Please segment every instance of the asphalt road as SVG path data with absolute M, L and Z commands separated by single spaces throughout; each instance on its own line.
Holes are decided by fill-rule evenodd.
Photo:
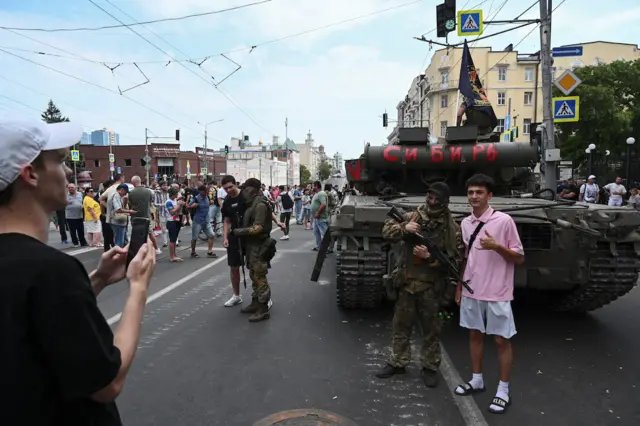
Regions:
M 268 274 L 274 301 L 271 320 L 251 325 L 238 310 L 250 301 L 250 281 L 243 305 L 225 309 L 222 305 L 231 296 L 226 259 L 206 259 L 203 245 L 199 245 L 200 258 L 192 259 L 184 251 L 184 264 L 169 263 L 166 254 L 159 257 L 147 307 L 137 356 L 118 404 L 125 424 L 140 426 L 252 425 L 268 415 L 287 410 L 317 408 L 342 415 L 360 426 L 390 425 L 500 426 L 505 425 L 640 425 L 636 381 L 640 374 L 640 324 L 635 320 L 640 307 L 640 294 L 637 290 L 606 308 L 581 317 L 558 316 L 517 306 L 515 311 L 518 334 L 513 340 L 516 360 L 511 388 L 514 403 L 505 416 L 495 416 L 486 411 L 498 381 L 497 356 L 491 340 L 487 340 L 485 359 L 486 393 L 463 401 L 452 399 L 451 388 L 461 375 L 465 382 L 470 376 L 466 333 L 452 320 L 444 327 L 443 346 L 451 362 L 443 362 L 441 385 L 435 389 L 424 388 L 415 363 L 407 375 L 382 381 L 372 376 L 388 357 L 392 311 L 387 307 L 378 311 L 341 311 L 335 307 L 333 262 L 328 260 L 318 283 L 309 282 L 315 256 L 312 233 L 292 224 L 291 240 L 278 242 L 278 253 Z M 125 282 L 106 289 L 99 297 L 99 306 L 114 328 L 128 291 Z M 96 266 L 101 250 L 63 248 L 80 259 L 89 271 Z M 186 251 L 191 229 L 185 228 L 181 238 Z M 51 244 L 60 248 L 59 236 L 52 232 Z M 216 243 L 218 256 L 224 255 L 219 239 Z

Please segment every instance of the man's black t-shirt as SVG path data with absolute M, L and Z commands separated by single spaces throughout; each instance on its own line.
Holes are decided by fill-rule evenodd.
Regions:
M 91 400 L 90 396 L 110 384 L 117 376 L 121 363 L 120 351 L 113 344 L 113 333 L 100 311 L 86 271 L 78 260 L 31 237 L 21 234 L 0 234 L 0 274 L 2 281 L 0 288 L 0 364 L 2 368 L 3 396 L 0 400 L 0 423 L 13 426 L 39 426 L 122 425 L 115 403 L 102 404 Z
M 225 198 L 222 205 L 221 212 L 223 220 L 228 217 L 231 223 L 232 229 L 238 228 L 240 225 L 242 217 L 246 209 L 246 204 L 244 199 L 241 193 L 237 193 L 239 194 L 232 198 L 229 194 Z M 236 240 L 234 236 L 230 236 L 229 239 L 230 244 L 235 244 Z

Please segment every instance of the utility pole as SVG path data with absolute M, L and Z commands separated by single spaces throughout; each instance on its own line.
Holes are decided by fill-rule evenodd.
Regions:
M 204 138 L 204 167 L 205 167 L 207 171 L 207 176 L 209 172 L 208 165 L 208 150 L 207 141 L 208 143 L 207 129 L 205 125 Z M 205 177 L 205 183 L 206 181 L 206 175 Z
M 551 36 L 551 17 L 549 13 L 552 6 L 552 0 L 540 0 L 540 28 L 541 48 L 540 53 L 542 77 L 543 118 L 542 145 L 542 155 L 541 164 L 544 164 L 544 175 L 545 177 L 543 187 L 548 188 L 555 189 L 557 185 L 557 165 L 560 158 L 560 150 L 556 149 L 554 137 L 554 123 L 552 107 L 552 83 L 551 79 L 552 75 Z
M 149 129 L 145 128 L 145 159 L 149 157 L 148 144 L 148 130 Z M 145 163 L 146 175 L 146 186 L 149 187 L 150 185 L 150 169 L 149 165 L 146 161 Z

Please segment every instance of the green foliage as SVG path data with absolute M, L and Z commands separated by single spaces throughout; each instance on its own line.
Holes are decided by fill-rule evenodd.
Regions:
M 579 68 L 573 71 L 583 82 L 570 96 L 580 96 L 580 121 L 573 123 L 559 123 L 555 126 L 559 132 L 557 142 L 564 158 L 574 160 L 575 165 L 586 163 L 587 155 L 584 150 L 592 143 L 596 145 L 597 152 L 603 153 L 610 150 L 609 162 L 622 161 L 627 149 L 625 141 L 630 135 L 640 139 L 640 107 L 636 100 L 640 98 L 640 60 L 633 61 L 616 61 L 609 64 Z M 554 96 L 565 96 L 554 87 Z
M 301 164 L 300 167 L 300 183 L 304 185 L 310 183 L 311 179 L 311 175 L 309 171 L 306 167 L 306 166 Z
M 42 120 L 47 123 L 70 122 L 69 118 L 62 116 L 61 112 L 52 100 L 49 100 L 47 108 L 41 115 Z
M 328 163 L 323 161 L 319 166 L 318 171 L 318 173 L 320 181 L 324 181 L 330 177 L 332 168 L 331 164 Z

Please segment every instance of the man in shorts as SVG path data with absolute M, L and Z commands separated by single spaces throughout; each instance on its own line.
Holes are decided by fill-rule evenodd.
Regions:
M 224 236 L 223 245 L 227 250 L 227 258 L 230 269 L 230 277 L 233 293 L 232 297 L 223 305 L 226 307 L 231 307 L 242 303 L 243 300 L 240 294 L 240 267 L 243 266 L 243 258 L 238 238 L 231 234 L 231 230 L 240 227 L 242 217 L 245 210 L 245 201 L 238 186 L 237 185 L 234 176 L 228 175 L 223 177 L 221 185 L 223 189 L 227 194 L 222 204 L 221 210 L 224 227 Z
M 209 209 L 210 203 L 208 195 L 208 190 L 205 185 L 201 185 L 197 188 L 198 194 L 191 197 L 188 206 L 188 208 L 195 212 L 193 216 L 192 227 L 191 252 L 191 257 L 198 257 L 196 250 L 196 244 L 200 233 L 203 229 L 208 239 L 208 247 L 207 256 L 215 259 L 217 256 L 213 251 L 213 246 L 215 237 L 209 218 Z
M 459 283 L 456 294 L 456 301 L 460 307 L 460 326 L 470 330 L 470 350 L 473 376 L 469 382 L 456 387 L 455 393 L 461 397 L 485 391 L 482 369 L 484 334 L 493 335 L 498 349 L 500 376 L 497 392 L 488 408 L 491 413 L 504 414 L 510 405 L 509 386 L 513 357 L 510 339 L 516 334 L 516 330 L 511 305 L 513 296 L 515 265 L 524 263 L 524 251 L 513 219 L 506 214 L 495 210 L 488 204 L 491 198 L 494 185 L 493 179 L 485 175 L 475 174 L 466 183 L 469 204 L 472 208 L 472 214 L 464 219 L 461 224 L 462 236 L 465 247 L 465 258 L 463 280 L 467 281 L 475 293 L 470 293 Z

